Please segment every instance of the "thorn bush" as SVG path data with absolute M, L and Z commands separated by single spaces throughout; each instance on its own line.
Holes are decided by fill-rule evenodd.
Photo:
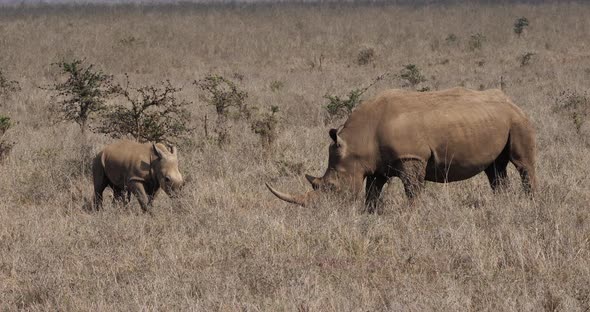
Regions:
M 117 93 L 125 98 L 126 105 L 115 105 L 108 108 L 102 115 L 104 122 L 93 130 L 116 138 L 121 138 L 130 136 L 141 142 L 164 142 L 173 143 L 187 136 L 193 130 L 189 127 L 190 113 L 186 108 L 191 102 L 176 99 L 176 93 L 182 90 L 172 86 L 170 81 L 166 80 L 159 86 L 146 86 L 138 88 L 129 87 L 128 80 L 125 88 L 118 87 Z
M 217 116 L 216 123 L 214 131 L 217 136 L 217 141 L 220 146 L 231 143 L 230 142 L 228 117 L 232 116 L 234 120 L 245 119 L 250 119 L 251 113 L 249 108 L 245 102 L 249 94 L 245 91 L 240 89 L 233 81 L 218 75 L 209 75 L 204 78 L 192 83 L 196 86 L 204 93 L 201 98 L 209 105 L 214 106 Z

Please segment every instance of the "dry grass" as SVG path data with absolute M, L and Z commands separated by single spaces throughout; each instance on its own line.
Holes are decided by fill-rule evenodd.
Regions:
M 267 311 L 466 310 L 587 311 L 590 307 L 590 164 L 587 124 L 579 132 L 567 115 L 555 111 L 555 97 L 565 89 L 587 92 L 590 75 L 590 6 L 572 3 L 535 5 L 472 5 L 413 7 L 298 6 L 227 8 L 220 7 L 155 10 L 133 9 L 70 10 L 66 13 L 35 13 L 22 9 L 4 12 L 0 17 L 0 69 L 9 79 L 19 81 L 22 91 L 0 99 L 0 112 L 18 122 L 5 136 L 17 144 L 0 166 L 0 306 L 2 310 L 132 310 Z M 420 204 L 414 209 L 406 208 L 399 181 L 394 180 L 385 190 L 386 207 L 383 216 L 359 214 L 362 203 L 327 198 L 315 209 L 296 208 L 273 197 L 264 187 L 266 180 L 285 190 L 302 191 L 308 187 L 301 173 L 321 174 L 327 164 L 328 128 L 340 122 L 324 125 L 323 94 L 343 94 L 366 84 L 383 72 L 399 73 L 404 64 L 417 64 L 432 90 L 461 85 L 477 89 L 499 87 L 501 76 L 507 93 L 534 120 L 538 133 L 540 195 L 532 202 L 522 196 L 514 169 L 510 173 L 514 187 L 505 194 L 493 197 L 484 176 L 449 185 L 429 184 Z M 179 147 L 182 171 L 192 179 L 178 203 L 162 195 L 155 201 L 155 217 L 142 214 L 136 201 L 127 209 L 106 202 L 105 209 L 95 214 L 82 210 L 91 193 L 88 144 L 94 153 L 110 140 L 105 137 L 91 134 L 85 143 L 76 125 L 48 123 L 49 92 L 38 87 L 54 83 L 56 71 L 48 64 L 72 56 L 81 57 L 121 80 L 125 72 L 138 84 L 154 84 L 165 79 L 183 88 L 182 97 L 193 102 L 195 132 L 190 142 Z M 232 144 L 221 149 L 203 139 L 202 116 L 214 116 L 213 108 L 203 104 L 191 82 L 210 73 L 244 78 L 239 84 L 251 94 L 247 103 L 265 108 L 278 104 L 282 118 L 276 145 L 269 158 L 247 122 L 232 121 Z M 512 32 L 513 21 L 524 15 L 532 24 L 520 39 Z M 375 85 L 366 96 L 404 83 L 392 77 Z M 468 39 L 478 32 L 486 37 L 481 50 L 470 51 Z M 359 52 L 368 49 L 375 51 L 368 65 L 358 65 Z M 534 53 L 528 65 L 521 66 L 521 57 L 528 52 Z M 449 34 L 456 34 L 457 42 L 445 41 Z

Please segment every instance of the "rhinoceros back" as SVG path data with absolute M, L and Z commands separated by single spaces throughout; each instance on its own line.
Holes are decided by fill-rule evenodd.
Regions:
M 150 166 L 152 153 L 150 144 L 143 144 L 131 141 L 125 140 L 107 146 L 103 149 L 101 157 L 101 163 L 104 169 L 105 174 L 112 183 L 117 186 L 122 187 L 126 186 L 131 179 L 138 180 L 145 180 L 149 179 L 150 173 Z

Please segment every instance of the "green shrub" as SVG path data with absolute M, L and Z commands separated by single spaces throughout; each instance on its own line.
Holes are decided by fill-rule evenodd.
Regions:
M 52 97 L 52 103 L 56 106 L 56 110 L 61 113 L 61 119 L 68 121 L 72 121 L 78 124 L 84 132 L 91 117 L 105 108 L 105 100 L 113 94 L 116 89 L 112 83 L 112 76 L 95 69 L 93 64 L 85 64 L 83 60 L 74 59 L 70 61 L 63 60 L 55 64 L 59 69 L 61 74 L 67 78 L 64 82 L 54 84 L 54 86 L 50 89 L 58 93 Z
M 445 39 L 445 41 L 448 45 L 455 44 L 458 42 L 458 38 L 454 33 L 450 33 Z
M 374 61 L 375 56 L 375 52 L 373 48 L 367 48 L 360 50 L 356 61 L 357 65 L 367 65 L 372 62 Z
M 357 106 L 360 102 L 361 95 L 367 90 L 359 89 L 352 89 L 348 94 L 346 98 L 342 98 L 336 95 L 329 95 L 327 94 L 323 97 L 329 100 L 329 102 L 325 108 L 330 116 L 335 116 L 339 117 L 348 116 L 352 112 L 353 108 Z
M 372 81 L 368 86 L 351 90 L 347 95 L 347 97 L 345 98 L 335 95 L 331 95 L 327 94 L 323 97 L 329 101 L 325 108 L 328 114 L 328 118 L 327 122 L 334 119 L 348 116 L 352 111 L 361 101 L 361 96 L 370 88 L 379 81 L 383 80 L 384 78 L 388 76 L 388 72 L 379 76 Z
M 275 80 L 270 83 L 270 88 L 272 92 L 276 92 L 283 88 L 284 87 L 284 83 L 283 81 Z
M 18 82 L 13 80 L 9 80 L 2 71 L 1 69 L 0 72 L 0 97 L 7 97 L 12 93 L 17 92 L 21 90 Z
M 130 88 L 128 82 L 125 89 L 119 88 L 117 92 L 125 98 L 127 105 L 115 105 L 108 108 L 102 115 L 104 122 L 93 130 L 103 133 L 115 138 L 130 136 L 141 142 L 176 142 L 189 134 L 192 129 L 189 126 L 190 114 L 186 108 L 191 102 L 176 99 L 176 93 L 182 90 L 178 88 L 174 88 L 169 81 L 164 81 L 161 86 L 146 86 L 139 88 Z
M 416 64 L 408 64 L 406 65 L 404 65 L 404 66 L 400 72 L 400 78 L 404 79 L 407 83 L 413 87 L 414 87 L 420 83 L 426 81 L 426 79 L 422 74 Z
M 11 150 L 13 148 L 14 144 L 13 142 L 7 142 L 4 138 L 4 136 L 6 132 L 11 126 L 12 128 L 12 124 L 9 117 L 8 116 L 0 115 L 0 161 L 4 159 Z
M 478 33 L 471 35 L 469 40 L 468 43 L 468 47 L 470 51 L 480 50 L 482 48 L 483 44 L 486 40 L 486 38 L 483 34 L 479 33 Z
M 529 52 L 527 52 L 519 57 L 520 66 L 523 67 L 529 65 L 531 62 L 532 57 L 537 53 Z
M 276 114 L 280 111 L 278 106 L 270 106 L 270 112 L 262 115 L 259 119 L 255 120 L 251 123 L 251 128 L 253 132 L 259 136 L 263 147 L 264 147 L 268 150 L 270 150 L 276 139 L 278 134 L 277 131 L 279 120 Z
M 529 22 L 527 18 L 525 17 L 521 17 L 517 19 L 516 19 L 514 23 L 514 27 L 513 29 L 516 34 L 517 34 L 519 38 L 523 32 L 525 28 L 529 26 Z

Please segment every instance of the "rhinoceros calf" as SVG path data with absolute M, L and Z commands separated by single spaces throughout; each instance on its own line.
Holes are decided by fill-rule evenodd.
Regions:
M 483 171 L 487 176 L 493 190 L 507 183 L 507 166 L 509 162 L 513 163 L 520 174 L 526 192 L 532 194 L 536 188 L 535 161 L 535 133 L 530 121 L 518 107 L 500 90 L 475 91 L 463 88 L 454 88 L 448 90 L 433 92 L 412 92 L 400 90 L 388 90 L 363 103 L 355 110 L 340 129 L 330 129 L 329 134 L 333 141 L 329 148 L 328 168 L 323 177 L 318 178 L 306 175 L 314 190 L 301 195 L 292 195 L 280 192 L 267 185 L 271 192 L 282 200 L 304 206 L 314 199 L 319 191 L 347 188 L 356 194 L 361 190 L 365 179 L 366 208 L 370 213 L 375 210 L 383 187 L 390 177 L 399 177 L 403 183 L 405 192 L 411 203 L 423 188 L 424 181 L 449 182 L 468 179 Z
M 169 150 L 164 144 L 143 144 L 127 140 L 123 140 L 106 146 L 94 159 L 93 164 L 94 194 L 94 205 L 97 210 L 101 207 L 103 192 L 107 186 L 112 188 L 115 200 L 128 201 L 132 192 L 136 196 L 143 211 L 147 212 L 155 194 L 161 188 L 170 196 L 174 196 L 183 184 L 183 179 L 178 167 L 178 153 L 176 147 L 171 146 Z M 124 198 L 127 191 L 127 199 Z

